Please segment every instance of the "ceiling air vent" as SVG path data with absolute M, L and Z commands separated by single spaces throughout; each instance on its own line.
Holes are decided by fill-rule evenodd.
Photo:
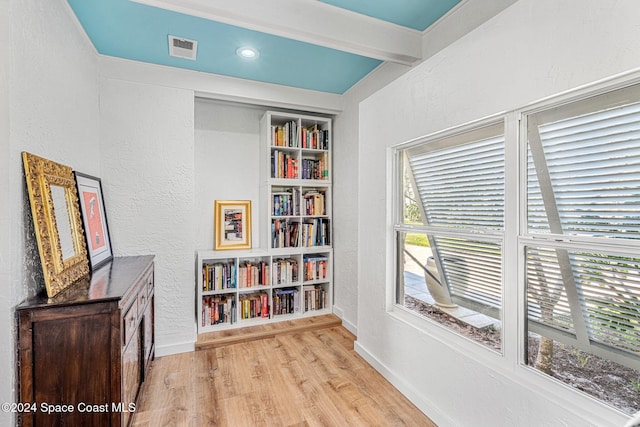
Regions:
M 175 36 L 169 35 L 169 53 L 171 56 L 188 59 L 195 60 L 197 51 L 197 41 L 181 38 Z

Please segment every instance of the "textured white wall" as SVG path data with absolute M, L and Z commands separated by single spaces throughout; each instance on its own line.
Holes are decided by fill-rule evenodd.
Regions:
M 342 319 L 343 325 L 353 333 L 357 334 L 357 262 L 358 250 L 357 246 L 358 228 L 358 162 L 358 102 L 349 102 L 342 113 L 336 117 L 333 123 L 332 171 L 333 187 L 333 231 L 334 263 L 333 267 L 334 281 L 334 310 Z
M 155 317 L 157 354 L 161 355 L 191 350 L 195 339 L 195 322 L 194 317 L 195 285 L 194 240 L 195 227 L 194 200 L 194 95 L 192 91 L 107 79 L 103 79 L 100 90 L 101 130 L 100 134 L 102 159 L 101 174 L 111 240 L 116 255 L 123 256 L 145 254 L 155 254 Z
M 261 245 L 266 247 L 267 242 L 260 242 L 260 217 L 263 213 L 259 204 L 260 186 L 259 168 L 260 138 L 259 122 L 266 109 L 262 107 L 218 102 L 209 100 L 197 99 L 195 110 L 195 189 L 196 197 L 194 215 L 196 219 L 196 237 L 195 248 L 213 250 L 214 200 L 251 200 L 253 216 L 252 227 L 252 247 L 257 249 Z
M 4 292 L 0 292 L 0 342 L 7 343 L 14 343 L 14 331 L 12 311 L 13 301 L 18 297 L 14 295 L 17 290 L 12 282 L 11 255 L 12 242 L 11 237 L 11 176 L 9 116 L 10 106 L 9 100 L 10 82 L 10 69 L 11 55 L 10 42 L 11 38 L 9 12 L 9 0 L 0 0 L 0 57 L 4 58 L 0 63 L 0 281 L 3 285 Z M 5 376 L 0 374 L 0 380 L 3 384 L 0 388 L 0 402 L 9 402 L 13 397 L 13 375 L 11 374 L 13 366 L 13 345 L 3 345 L 0 349 L 0 372 L 6 372 Z M 13 417 L 6 413 L 0 413 L 0 425 L 10 425 Z
M 39 270 L 37 247 L 34 240 L 27 201 L 22 167 L 21 152 L 27 151 L 76 168 L 95 173 L 99 171 L 100 157 L 98 139 L 99 121 L 98 108 L 97 59 L 93 48 L 76 28 L 76 24 L 65 0 L 2 0 L 0 4 L 0 51 L 2 57 L 0 69 L 0 179 L 0 280 L 4 289 L 0 298 L 0 341 L 4 343 L 0 348 L 0 402 L 13 401 L 15 394 L 13 344 L 15 340 L 13 309 L 18 303 L 44 285 Z M 0 425 L 12 425 L 14 420 L 11 414 L 0 412 Z
M 547 96 L 640 66 L 640 9 L 636 1 L 566 0 L 521 0 L 487 23 L 442 51 L 361 103 L 359 146 L 358 331 L 357 349 L 442 425 L 506 426 L 557 425 L 569 426 L 622 425 L 624 418 L 617 413 L 550 382 L 541 381 L 519 366 L 514 349 L 515 327 L 507 328 L 505 357 L 500 357 L 473 345 L 464 345 L 433 328 L 425 334 L 385 312 L 392 280 L 387 252 L 390 222 L 388 211 L 387 151 L 388 147 L 423 135 L 524 105 Z M 505 303 L 513 305 L 518 302 L 513 299 Z
M 344 95 L 344 107 L 341 113 L 336 116 L 333 123 L 333 180 L 334 258 L 334 312 L 341 317 L 344 326 L 357 336 L 358 306 L 358 240 L 359 226 L 358 219 L 359 199 L 358 180 L 360 165 L 358 161 L 359 153 L 359 105 L 361 101 L 411 69 L 410 67 L 391 63 L 385 63 L 372 72 Z

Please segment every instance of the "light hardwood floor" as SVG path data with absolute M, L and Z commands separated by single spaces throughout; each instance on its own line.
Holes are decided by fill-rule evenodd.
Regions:
M 194 352 L 162 357 L 155 360 L 142 392 L 132 426 L 233 426 L 420 426 L 431 427 L 435 425 L 353 350 L 354 336 L 341 326 L 299 331 L 283 333 L 260 339 L 216 347 L 204 346 Z

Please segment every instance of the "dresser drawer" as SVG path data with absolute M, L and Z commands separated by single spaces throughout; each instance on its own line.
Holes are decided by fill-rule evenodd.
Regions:
M 137 300 L 138 310 L 139 316 L 142 317 L 145 308 L 150 297 L 149 296 L 146 288 L 142 288 L 139 293 L 138 296 Z
M 126 313 L 123 318 L 122 324 L 123 336 L 123 346 L 126 346 L 130 340 L 136 330 L 137 323 L 138 319 L 138 307 L 137 300 L 135 300 Z
M 147 293 L 149 297 L 150 298 L 153 293 L 154 289 L 154 274 L 153 269 L 149 274 L 146 279 L 147 287 Z

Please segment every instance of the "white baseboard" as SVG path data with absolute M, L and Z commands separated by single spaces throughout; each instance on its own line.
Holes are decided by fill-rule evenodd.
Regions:
M 190 341 L 188 342 L 179 343 L 175 343 L 168 345 L 160 346 L 156 345 L 155 353 L 155 357 L 159 357 L 188 352 L 193 352 L 195 349 L 195 341 Z
M 357 337 L 357 326 L 344 318 L 344 312 L 340 307 L 334 306 L 333 309 L 333 313 L 337 316 L 342 320 L 342 326 L 343 326 L 353 334 Z
M 408 399 L 436 424 L 440 427 L 452 427 L 456 425 L 451 418 L 441 411 L 433 403 L 417 392 L 415 388 L 402 379 L 398 377 L 359 343 L 358 341 L 355 341 L 354 346 L 355 351 L 362 357 L 397 389 Z

